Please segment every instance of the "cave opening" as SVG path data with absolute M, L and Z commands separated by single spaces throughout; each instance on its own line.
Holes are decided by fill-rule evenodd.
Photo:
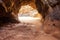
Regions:
M 42 16 L 38 11 L 37 9 L 32 7 L 32 6 L 28 4 L 26 5 L 22 5 L 19 11 L 18 16 L 18 20 L 24 23 L 32 23 L 41 21 L 42 17 Z

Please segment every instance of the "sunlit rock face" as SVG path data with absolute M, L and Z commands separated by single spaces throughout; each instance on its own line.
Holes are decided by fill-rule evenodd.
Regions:
M 39 22 L 42 18 L 42 17 L 38 12 L 38 11 L 29 5 L 25 5 L 21 6 L 21 7 L 18 14 L 18 20 L 24 23 L 32 23 Z

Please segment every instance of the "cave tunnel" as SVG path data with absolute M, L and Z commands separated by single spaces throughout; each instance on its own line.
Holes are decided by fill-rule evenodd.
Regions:
M 31 6 L 32 8 L 30 8 L 31 10 L 36 11 L 39 13 L 35 15 L 36 16 L 38 17 L 38 16 L 41 16 L 41 18 L 44 17 L 45 14 L 43 14 L 43 16 L 42 16 L 42 11 L 44 10 L 42 9 L 43 7 L 42 7 L 43 5 L 42 5 L 42 2 L 40 3 L 39 0 L 36 1 L 36 0 L 31 0 L 30 2 L 29 0 L 25 0 L 20 2 L 20 1 L 17 1 L 17 3 L 15 3 L 16 2 L 16 0 L 15 1 L 5 1 L 3 0 L 3 2 L 2 3 L 0 3 L 1 4 L 0 8 L 2 7 L 2 9 L 0 9 L 3 13 L 1 13 L 1 17 L 0 18 L 1 19 L 1 22 L 5 23 L 6 22 L 6 23 L 10 21 L 11 22 L 11 21 L 13 22 L 12 20 L 16 20 L 16 23 L 18 21 L 18 14 L 19 14 L 19 11 L 22 5 L 23 6 L 23 5 L 28 5 Z M 27 9 L 22 9 L 22 11 L 24 11 L 24 10 L 29 10 L 28 6 Z M 32 13 L 32 11 L 31 11 L 31 14 L 32 14 L 31 16 L 34 15 L 33 13 L 36 13 L 34 12 Z M 33 9 L 35 9 L 35 10 L 33 10 Z M 8 2 L 10 2 L 8 3 Z M 39 5 L 41 5 L 39 6 Z M 32 9 L 32 8 L 34 8 Z M 5 15 L 3 16 L 3 15 Z M 28 11 L 27 11 L 28 12 Z M 23 13 L 23 12 L 22 12 Z M 30 14 L 29 14 L 30 15 Z M 27 16 L 28 16 L 28 15 Z M 14 21 L 15 22 L 15 21 Z
M 44 39 L 49 40 L 60 40 L 60 0 L 0 0 L 0 40 L 26 40 L 24 39 L 29 40 L 46 40 Z

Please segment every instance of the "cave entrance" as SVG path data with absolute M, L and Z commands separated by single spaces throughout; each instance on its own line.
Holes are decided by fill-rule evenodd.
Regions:
M 18 14 L 18 20 L 23 23 L 34 23 L 41 20 L 42 18 L 42 17 L 38 12 L 38 10 L 33 8 L 32 6 L 28 5 L 25 5 L 21 6 L 21 7 Z

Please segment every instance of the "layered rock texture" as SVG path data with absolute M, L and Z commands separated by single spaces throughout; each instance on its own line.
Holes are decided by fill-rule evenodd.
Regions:
M 0 0 L 0 40 L 60 40 L 60 0 Z M 27 5 L 27 4 L 31 5 L 33 8 L 37 9 L 40 14 L 41 14 L 43 18 L 42 18 L 41 22 L 38 23 L 40 24 L 36 23 L 35 22 L 35 26 L 34 24 L 24 23 L 20 23 L 20 21 L 18 21 L 18 17 L 19 9 L 20 9 L 22 5 Z

